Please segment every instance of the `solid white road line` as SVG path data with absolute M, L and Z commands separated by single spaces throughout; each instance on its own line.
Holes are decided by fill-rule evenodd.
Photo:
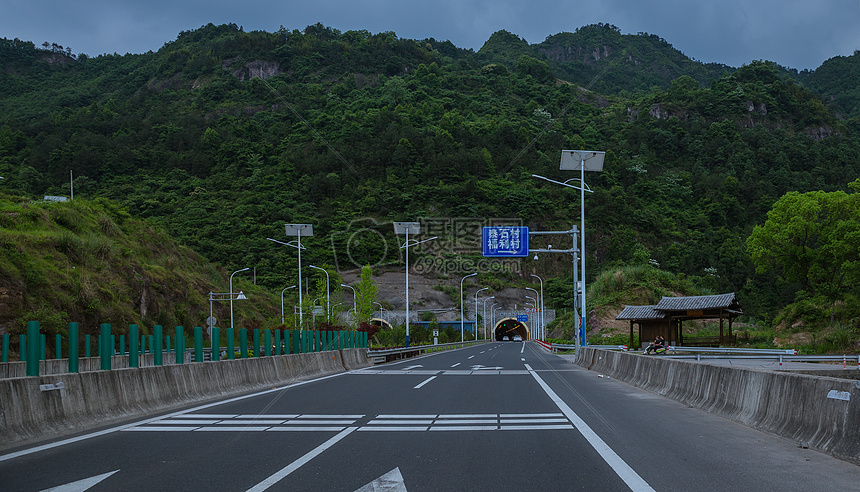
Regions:
M 341 440 L 352 432 L 356 430 L 355 426 L 342 431 L 319 446 L 277 472 L 258 484 L 248 490 L 248 492 L 257 492 L 264 491 L 284 478 Z
M 621 458 L 568 406 L 540 377 L 527 363 L 527 367 L 534 378 L 550 398 L 573 424 L 582 435 L 633 492 L 654 492 L 653 488 L 643 479 Z

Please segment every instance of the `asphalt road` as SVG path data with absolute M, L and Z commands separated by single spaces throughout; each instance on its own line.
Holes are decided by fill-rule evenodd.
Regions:
M 767 435 L 577 367 L 531 343 L 501 342 L 454 350 L 316 380 L 163 415 L 63 441 L 0 456 L 0 490 L 189 490 L 447 491 L 554 490 L 728 490 L 761 491 L 855 490 L 860 482 L 860 467 Z

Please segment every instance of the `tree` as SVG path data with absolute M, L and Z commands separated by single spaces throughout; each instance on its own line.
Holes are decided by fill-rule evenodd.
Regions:
M 860 178 L 851 184 L 855 193 L 817 191 L 806 193 L 790 192 L 780 198 L 773 206 L 764 225 L 755 227 L 747 242 L 748 250 L 759 274 L 775 271 L 787 281 L 800 283 L 809 295 L 822 296 L 834 302 L 856 287 L 860 279 Z
M 359 283 L 355 286 L 356 294 L 356 306 L 357 312 L 356 317 L 359 324 L 366 322 L 371 318 L 375 310 L 374 306 L 377 296 L 378 287 L 372 279 L 372 266 L 366 265 L 362 267 Z

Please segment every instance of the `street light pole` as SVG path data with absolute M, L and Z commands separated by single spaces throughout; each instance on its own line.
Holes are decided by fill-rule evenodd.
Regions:
M 478 293 L 484 290 L 489 290 L 489 286 L 484 288 L 480 289 L 475 292 L 475 329 L 474 327 L 475 333 L 475 337 L 477 341 L 477 324 L 478 302 Z
M 353 310 L 355 316 L 357 313 L 356 294 L 356 290 L 352 287 L 348 285 L 344 284 L 341 284 L 341 287 L 345 287 L 351 289 L 353 293 Z
M 483 302 L 483 320 L 484 336 L 485 340 L 487 339 L 486 320 L 486 302 L 491 299 L 495 299 L 495 296 L 490 296 L 492 297 L 485 298 Z
M 303 248 L 301 245 L 301 236 L 313 236 L 313 224 L 285 224 L 285 234 L 288 236 L 294 235 L 297 237 L 296 244 L 292 244 L 292 241 L 286 243 L 270 238 L 266 239 L 276 243 L 298 248 L 298 280 L 297 284 L 299 289 L 299 323 L 301 328 L 303 328 L 303 322 L 302 293 L 301 282 L 302 278 L 301 271 L 301 251 Z
M 526 289 L 535 293 L 535 298 L 533 298 L 535 301 L 535 306 L 536 310 L 538 310 L 540 305 L 539 300 L 538 302 L 539 296 L 539 295 L 536 289 L 530 288 L 526 287 Z M 538 337 L 540 340 L 540 317 L 538 314 Z
M 464 314 L 463 291 L 463 281 L 467 278 L 477 275 L 477 271 L 473 273 L 465 276 L 461 279 L 460 286 L 460 293 L 459 302 L 461 306 L 461 343 L 465 342 L 464 341 Z
M 409 234 L 420 234 L 420 222 L 393 222 L 394 234 L 405 234 L 406 241 L 400 248 L 405 250 L 406 274 L 406 293 L 405 291 L 406 305 L 405 309 L 406 317 L 406 346 L 409 347 L 409 263 L 409 249 L 410 243 Z M 418 242 L 413 239 L 415 245 L 417 245 L 438 238 L 434 237 Z
M 296 288 L 297 286 L 298 285 L 295 285 L 284 288 L 281 293 L 281 323 L 283 326 L 284 322 L 284 292 L 289 289 Z
M 583 179 L 585 171 L 602 171 L 605 157 L 605 151 L 563 150 L 561 154 L 560 170 L 580 170 L 580 178 L 573 178 L 564 182 L 560 182 L 536 175 L 532 176 L 564 186 L 580 190 L 581 229 L 580 233 L 581 245 L 580 251 L 581 273 L 581 346 L 587 345 L 586 337 L 587 329 L 586 287 L 585 282 L 586 267 L 585 262 L 585 230 L 584 195 L 585 191 L 592 192 Z M 577 179 L 581 182 L 578 187 L 567 183 Z
M 540 276 L 535 274 L 531 274 L 531 276 L 537 278 L 540 282 L 540 303 L 541 335 L 541 339 L 546 340 L 547 333 L 546 335 L 545 311 L 543 293 L 543 282 Z
M 249 270 L 249 267 L 244 268 L 236 271 L 231 274 L 229 279 L 230 297 L 230 328 L 233 329 L 233 296 L 234 298 L 232 283 L 232 279 L 235 274 L 238 273 Z
M 313 265 L 309 265 L 310 268 L 312 268 L 323 271 L 326 276 L 326 290 L 327 306 L 326 319 L 329 323 L 331 321 L 330 316 L 331 316 L 330 305 L 330 301 L 329 276 L 328 271 L 324 269 Z

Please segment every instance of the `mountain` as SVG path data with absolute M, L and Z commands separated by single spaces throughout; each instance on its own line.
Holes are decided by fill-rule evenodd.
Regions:
M 838 56 L 827 60 L 815 71 L 803 73 L 802 82 L 821 95 L 827 104 L 831 106 L 839 117 L 852 120 L 855 128 L 860 117 L 860 86 L 857 82 L 860 78 L 860 51 L 856 51 L 852 56 Z
M 399 39 L 394 33 L 342 32 L 317 24 L 302 31 L 244 32 L 235 25 L 209 25 L 183 33 L 152 54 L 79 58 L 17 40 L 3 40 L 0 87 L 0 187 L 23 196 L 67 195 L 72 171 L 76 196 L 109 199 L 174 236 L 179 242 L 228 270 L 256 266 L 260 285 L 276 293 L 297 266 L 296 252 L 265 240 L 284 236 L 283 223 L 313 223 L 315 236 L 303 240 L 303 261 L 344 271 L 371 263 L 382 269 L 403 264 L 396 255 L 402 238 L 394 237 L 390 222 L 422 219 L 441 239 L 412 259 L 426 272 L 455 278 L 485 266 L 477 280 L 486 284 L 522 283 L 532 273 L 570 284 L 570 256 L 547 255 L 519 260 L 514 268 L 483 260 L 474 234 L 491 219 L 517 221 L 539 230 L 565 230 L 579 218 L 578 194 L 533 178 L 534 173 L 561 181 L 574 177 L 557 169 L 561 149 L 606 149 L 604 172 L 589 175 L 586 230 L 589 279 L 621 265 L 649 264 L 687 279 L 689 287 L 703 293 L 738 292 L 750 317 L 765 320 L 794 299 L 798 286 L 754 273 L 744 242 L 778 198 L 789 191 L 844 190 L 860 173 L 858 133 L 795 75 L 769 62 L 757 61 L 736 69 L 692 61 L 655 35 L 622 35 L 612 26 L 589 26 L 530 45 L 512 33 L 496 32 L 478 52 L 459 49 L 448 41 Z M 569 306 L 570 298 L 561 284 L 551 306 Z

